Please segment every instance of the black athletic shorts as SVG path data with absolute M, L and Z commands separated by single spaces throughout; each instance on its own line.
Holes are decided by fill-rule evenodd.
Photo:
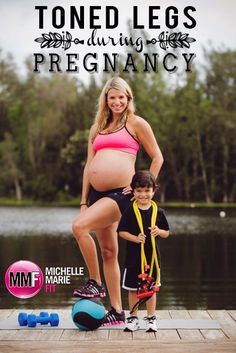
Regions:
M 133 194 L 125 194 L 127 195 L 122 194 L 124 187 L 114 189 L 105 191 L 99 191 L 95 190 L 91 185 L 89 193 L 89 204 L 90 206 L 100 199 L 104 197 L 108 197 L 112 199 L 117 203 L 120 210 L 121 214 L 123 214 L 125 210 L 130 204 L 130 202 L 133 196 Z
M 137 290 L 138 284 L 138 280 L 139 282 L 138 276 L 141 272 L 141 269 L 137 267 L 134 267 L 130 268 L 125 268 L 124 270 L 122 284 L 122 288 L 126 289 L 127 290 L 133 291 Z M 154 283 L 156 280 L 156 272 L 154 267 L 153 275 L 152 276 L 154 280 Z M 161 286 L 161 282 L 157 285 Z

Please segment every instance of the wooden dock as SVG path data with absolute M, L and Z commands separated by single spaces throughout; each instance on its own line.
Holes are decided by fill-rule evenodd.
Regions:
M 220 329 L 180 329 L 160 330 L 155 333 L 147 333 L 141 330 L 131 333 L 118 330 L 100 330 L 89 332 L 82 332 L 77 329 L 73 330 L 54 329 L 42 330 L 38 329 L 0 330 L 0 353 L 27 353 L 32 351 L 35 353 L 58 353 L 124 353 L 128 352 L 143 353 L 227 353 L 236 353 L 236 310 L 173 310 L 161 310 L 157 312 L 159 319 L 198 319 L 215 320 L 220 324 Z M 0 320 L 2 320 L 16 316 L 19 310 L 0 310 Z M 69 309 L 51 310 L 47 309 L 44 311 L 53 312 L 58 312 L 61 317 L 68 317 Z

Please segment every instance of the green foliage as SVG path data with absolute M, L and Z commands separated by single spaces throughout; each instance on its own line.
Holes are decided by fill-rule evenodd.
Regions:
M 86 161 L 86 152 L 89 133 L 89 130 L 76 130 L 76 132 L 70 137 L 68 142 L 66 146 L 61 151 L 61 155 L 62 157 L 68 164 L 79 163 L 81 167 L 83 167 Z
M 33 196 L 33 199 L 37 200 L 50 201 L 54 200 L 56 195 L 56 188 L 46 179 L 45 175 L 38 175 L 37 177 L 28 184 L 28 188 L 30 188 L 31 195 Z
M 22 196 L 22 193 L 20 184 L 20 180 L 22 176 L 22 173 L 19 167 L 19 156 L 17 146 L 12 137 L 11 133 L 5 133 L 4 140 L 0 142 L 0 162 L 1 166 L 0 173 L 0 179 L 4 184 L 9 186 L 10 188 L 15 187 L 15 193 L 17 200 L 21 200 Z
M 171 78 L 159 68 L 158 73 L 142 72 L 125 73 L 121 70 L 120 75 L 126 79 L 134 91 L 136 110 L 136 114 L 146 119 L 151 125 L 164 156 L 165 162 L 159 178 L 160 188 L 159 196 L 162 201 L 213 202 L 232 202 L 236 200 L 236 80 L 236 52 L 230 51 L 219 52 L 212 49 L 205 52 L 206 64 L 201 76 L 195 67 L 191 73 L 181 74 L 181 81 L 170 84 Z M 112 76 L 106 73 L 99 85 L 92 76 L 87 84 L 81 82 L 69 75 L 35 75 L 27 61 L 28 73 L 26 79 L 21 79 L 16 72 L 13 57 L 5 57 L 0 53 L 0 197 L 16 197 L 19 201 L 22 196 L 36 200 L 51 201 L 56 200 L 60 202 L 69 201 L 80 194 L 83 170 L 86 161 L 88 133 L 94 119 L 98 96 L 105 80 Z M 137 162 L 137 168 L 144 169 L 149 167 L 150 161 L 145 152 L 141 149 Z M 138 66 L 143 67 L 142 59 L 136 54 L 134 47 L 130 49 Z

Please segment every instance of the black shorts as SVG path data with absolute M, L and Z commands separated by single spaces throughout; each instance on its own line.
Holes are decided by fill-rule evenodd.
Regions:
M 137 267 L 133 267 L 129 268 L 125 268 L 124 271 L 122 283 L 122 288 L 132 291 L 136 291 L 138 286 L 138 276 L 141 272 L 141 269 Z M 154 272 L 152 276 L 154 280 L 154 283 L 156 280 L 156 272 L 154 268 Z M 161 283 L 159 283 L 158 286 L 161 286 Z
M 136 268 L 125 268 L 124 271 L 122 284 L 122 288 L 133 291 L 137 290 L 138 282 L 138 275 L 139 275 L 141 271 Z
M 124 187 L 105 191 L 99 191 L 95 190 L 91 185 L 89 193 L 89 204 L 90 206 L 100 199 L 104 197 L 108 197 L 112 199 L 117 203 L 121 213 L 122 215 L 127 207 L 128 207 L 133 196 L 133 194 L 125 194 L 127 195 L 122 194 Z

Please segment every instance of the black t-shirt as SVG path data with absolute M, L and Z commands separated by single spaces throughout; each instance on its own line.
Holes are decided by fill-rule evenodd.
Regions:
M 137 236 L 141 232 L 133 209 L 132 203 L 126 210 L 121 219 L 117 230 L 118 232 L 125 231 Z M 146 210 L 139 209 L 142 218 L 144 231 L 146 238 L 144 246 L 145 254 L 147 259 L 147 263 L 150 265 L 152 253 L 152 247 L 151 240 L 150 231 L 147 227 L 151 227 L 152 205 L 150 208 Z M 128 241 L 126 243 L 126 247 L 125 268 L 135 268 L 140 267 L 141 259 L 141 244 Z M 165 230 L 169 230 L 169 226 L 167 220 L 165 216 L 164 210 L 158 207 L 158 211 L 157 215 L 156 224 L 159 228 Z M 155 239 L 159 262 L 160 264 L 160 238 L 158 235 Z

